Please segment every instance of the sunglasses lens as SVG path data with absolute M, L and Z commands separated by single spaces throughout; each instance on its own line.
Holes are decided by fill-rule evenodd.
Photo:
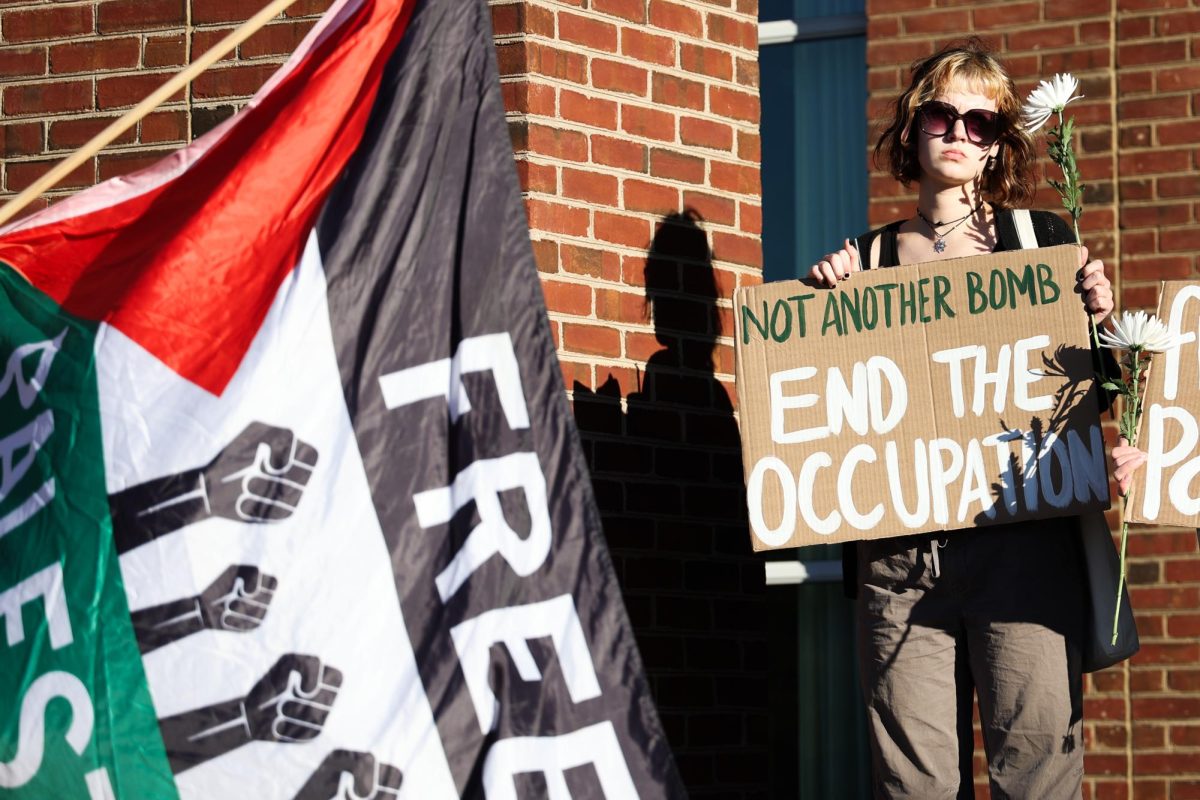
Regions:
M 920 107 L 921 127 L 925 133 L 937 136 L 943 135 L 953 126 L 953 119 L 947 108 L 939 104 L 929 103 Z
M 998 136 L 998 117 L 973 109 L 962 116 L 968 139 L 981 146 L 990 146 Z

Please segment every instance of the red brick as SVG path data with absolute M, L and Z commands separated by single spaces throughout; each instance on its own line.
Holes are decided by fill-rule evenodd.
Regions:
M 1188 102 L 1187 96 L 1167 96 L 1133 100 L 1120 101 L 1118 105 L 1118 117 L 1123 120 L 1161 118 L 1178 118 L 1187 116 Z
M 1185 229 L 1167 230 L 1161 232 L 1160 249 L 1165 252 L 1180 251 L 1195 252 L 1200 250 L 1200 229 L 1194 226 Z M 1178 552 L 1192 553 L 1195 546 L 1195 535 L 1190 533 L 1180 535 L 1187 540 L 1186 548 Z
M 594 235 L 596 239 L 640 248 L 644 248 L 650 243 L 650 223 L 646 220 L 625 215 L 596 211 L 594 223 Z
M 192 84 L 193 97 L 200 99 L 209 99 L 252 96 L 263 85 L 278 68 L 277 64 L 250 64 L 227 67 L 215 67 L 201 74 Z
M 591 7 L 598 12 L 620 17 L 633 22 L 644 23 L 646 19 L 646 0 L 592 0 Z
M 172 34 L 162 36 L 146 37 L 142 53 L 143 66 L 152 68 L 156 67 L 181 66 L 187 61 L 186 44 L 183 34 Z
M 874 42 L 868 41 L 867 50 L 867 63 L 871 66 L 893 66 L 897 64 L 905 64 L 934 53 L 933 41 L 924 40 L 897 42 Z
M 701 15 L 697 10 L 686 5 L 670 2 L 666 0 L 649 0 L 649 22 L 653 26 L 670 30 L 697 38 L 703 38 L 703 23 Z
M 698 157 L 660 148 L 652 148 L 650 155 L 650 174 L 657 177 L 698 184 L 704 183 L 705 177 L 705 160 Z
M 90 110 L 93 106 L 93 93 L 91 80 L 75 80 L 23 85 L 8 86 L 3 89 L 3 113 L 7 116 L 13 116 L 29 114 L 46 114 Z
M 522 157 L 516 161 L 516 166 L 519 184 L 523 192 L 538 192 L 552 194 L 558 194 L 557 170 L 554 166 L 532 163 Z
M 649 307 L 645 296 L 641 294 L 610 289 L 599 289 L 596 293 L 596 316 L 601 319 L 628 324 L 640 324 L 645 325 L 649 320 Z
M 130 174 L 153 165 L 172 151 L 167 150 L 152 152 L 141 151 L 128 153 L 102 154 L 98 157 L 98 178 L 100 182 L 111 178 Z
M 1195 638 L 1200 637 L 1200 614 L 1178 614 L 1167 617 L 1167 634 L 1173 638 Z
M 1060 19 L 1073 21 L 1090 16 L 1108 16 L 1110 12 L 1110 0 L 1054 0 L 1045 5 L 1045 15 L 1047 19 Z
M 43 40 L 56 40 L 93 32 L 93 9 L 91 5 L 81 5 L 69 6 L 56 4 L 35 9 L 6 11 L 0 17 L 0 25 L 5 41 L 10 43 Z
M 115 69 L 137 68 L 141 49 L 141 42 L 136 36 L 125 38 L 113 38 L 97 41 L 67 43 L 49 47 L 49 62 L 51 73 L 58 74 L 84 72 L 89 73 Z
M 655 103 L 687 108 L 694 110 L 703 110 L 705 102 L 705 84 L 679 77 L 656 72 L 652 77 L 652 99 Z
M 757 59 L 737 58 L 735 67 L 736 77 L 736 81 L 739 85 L 751 88 L 757 89 L 759 85 L 759 65 Z
M 203 29 L 192 32 L 192 55 L 193 59 L 206 54 L 227 36 L 234 29 L 229 28 L 225 29 Z M 218 64 L 232 61 L 236 59 L 236 49 L 217 60 Z
M 1102 43 L 1107 45 L 1112 39 L 1112 24 L 1107 19 L 1080 24 L 1078 37 L 1081 44 L 1093 44 Z
M 621 53 L 634 60 L 666 66 L 674 66 L 676 62 L 676 48 L 675 41 L 668 37 L 649 33 L 633 28 L 624 28 L 621 32 Z
M 570 206 L 538 199 L 525 199 L 530 228 L 539 231 L 579 236 L 587 235 L 589 220 L 589 213 L 587 209 Z
M 1002 5 L 978 8 L 973 11 L 974 29 L 979 30 L 1012 26 L 1015 22 L 1030 23 L 1039 21 L 1042 4 L 1037 2 L 1007 2 Z
M 141 120 L 139 124 L 140 129 L 139 140 L 142 144 L 186 141 L 188 133 L 187 116 L 183 111 L 154 112 Z
M 683 204 L 685 208 L 692 208 L 700 214 L 702 219 L 712 224 L 732 226 L 736 220 L 736 203 L 731 199 L 697 191 L 685 191 L 683 197 Z
M 737 154 L 740 159 L 757 163 L 761 161 L 761 138 L 758 133 L 745 131 L 737 131 Z
M 0 155 L 9 158 L 15 156 L 40 154 L 43 150 L 42 135 L 42 125 L 39 121 L 13 124 L 0 125 Z
M 551 312 L 581 316 L 591 315 L 593 290 L 588 285 L 549 280 L 543 280 L 542 284 L 547 310 Z
M 1141 258 L 1128 257 L 1124 259 L 1121 268 L 1122 277 L 1129 280 L 1149 280 L 1182 279 L 1191 277 L 1192 272 L 1191 258 L 1182 256 L 1173 256 L 1169 257 L 1160 255 Z M 1129 212 L 1125 211 L 1125 217 L 1128 218 Z
M 1159 91 L 1179 91 L 1200 88 L 1200 67 L 1194 66 L 1175 66 L 1160 69 L 1157 74 L 1158 86 Z
M 953 10 L 941 9 L 933 13 L 927 14 L 909 14 L 902 18 L 906 34 L 942 34 L 968 30 L 970 23 L 967 10 Z
M 591 138 L 593 163 L 644 173 L 648 171 L 648 150 L 646 146 L 623 139 L 594 135 Z
M 621 272 L 619 255 L 610 251 L 564 243 L 561 247 L 562 266 L 564 270 L 570 273 L 603 279 L 610 282 L 619 280 Z
M 311 21 L 289 21 L 265 26 L 239 46 L 240 57 L 247 59 L 278 55 L 287 55 L 294 51 L 315 24 Z
M 192 24 L 206 24 L 226 22 L 241 22 L 248 18 L 253 11 L 248 10 L 244 0 L 189 0 L 192 4 Z
M 136 105 L 158 89 L 170 79 L 170 73 L 140 73 L 99 79 L 96 87 L 97 108 L 105 110 Z M 184 92 L 181 90 L 170 97 L 167 102 L 184 100 Z M 212 70 L 199 76 L 194 86 L 207 75 L 212 75 Z
M 1140 652 L 1133 657 L 1132 663 L 1136 665 L 1170 664 L 1193 665 L 1200 661 L 1200 642 L 1180 642 L 1158 643 L 1142 642 Z M 1179 710 L 1178 714 L 1200 715 L 1200 696 L 1188 699 L 1172 698 L 1168 700 L 1159 700 L 1148 698 L 1134 699 L 1135 717 L 1159 717 L 1176 715 L 1175 706 L 1169 705 L 1177 701 L 1197 710 L 1186 712 Z M 1131 599 L 1136 605 L 1138 601 L 1136 587 L 1131 592 Z
M 1085 767 L 1085 773 L 1089 775 L 1124 775 L 1126 771 L 1126 764 L 1124 756 L 1092 754 L 1085 753 L 1084 757 Z
M 317 16 L 322 14 L 333 4 L 333 0 L 300 0 L 289 7 L 284 13 L 285 17 L 293 18 Z
M 1156 21 L 1158 33 L 1163 36 L 1168 36 L 1200 32 L 1200 11 L 1192 11 L 1170 14 L 1158 14 Z
M 618 105 L 614 101 L 598 98 L 591 98 L 564 88 L 560 91 L 559 108 L 562 118 L 594 127 L 616 130 Z
M 623 208 L 633 211 L 661 214 L 665 215 L 679 210 L 680 206 L 679 193 L 678 189 L 659 183 L 651 183 L 628 179 L 623 182 Z
M 680 66 L 686 71 L 723 80 L 731 80 L 733 76 L 733 58 L 730 53 L 714 48 L 688 43 L 680 43 Z
M 1165 563 L 1165 579 L 1171 583 L 1190 582 L 1200 582 L 1200 559 L 1191 558 L 1186 560 L 1173 560 Z
M 1008 33 L 1007 38 L 1008 48 L 1014 50 L 1036 50 L 1046 47 L 1063 47 L 1075 44 L 1075 31 L 1071 26 L 1063 25 L 1049 27 L 1026 29 L 1018 32 Z
M 563 196 L 570 198 L 612 207 L 616 205 L 618 200 L 618 182 L 616 177 L 607 174 L 562 167 Z
M 591 84 L 597 88 L 645 97 L 647 93 L 647 85 L 649 74 L 647 70 L 623 63 L 594 58 L 591 63 Z
M 762 257 L 761 240 L 757 237 L 751 237 L 716 231 L 712 235 L 714 260 L 725 261 L 755 267 L 762 267 Z
M 710 172 L 710 184 L 714 188 L 745 195 L 759 196 L 760 192 L 759 170 L 741 165 L 712 161 Z
M 186 20 L 184 0 L 107 0 L 97 4 L 97 30 L 104 34 L 128 31 L 144 31 L 158 28 L 184 25 Z
M 1117 65 L 1122 68 L 1136 65 L 1162 63 L 1187 59 L 1187 43 L 1181 40 L 1140 43 L 1120 44 L 1117 48 Z
M 501 85 L 502 93 L 505 98 L 505 102 L 507 110 L 543 116 L 554 116 L 556 112 L 555 90 L 553 86 L 526 81 L 521 81 L 517 83 L 505 83 Z
M 1127 206 L 1122 209 L 1122 222 L 1124 226 L 1132 228 L 1187 223 L 1191 220 L 1187 204 L 1163 204 L 1154 206 Z
M 639 106 L 623 105 L 621 112 L 621 129 L 635 136 L 666 141 L 671 141 L 675 139 L 675 118 L 671 113 Z
M 1076 72 L 1108 68 L 1111 61 L 1109 47 L 1102 48 L 1076 49 L 1063 52 L 1045 54 L 1041 58 L 1040 74 L 1048 74 L 1066 71 Z
M 581 84 L 586 82 L 588 58 L 584 54 L 537 43 L 526 43 L 526 71 Z
M 560 39 L 593 49 L 608 52 L 616 52 L 618 43 L 618 34 L 616 25 L 560 10 L 558 14 L 558 33 Z
M 47 56 L 45 47 L 37 47 L 35 48 L 6 49 L 0 50 L 0 77 L 11 78 L 17 77 L 38 76 L 46 73 L 47 66 Z
M 1196 538 L 1192 531 L 1185 533 L 1155 534 L 1145 533 L 1135 528 L 1129 534 L 1129 555 L 1168 555 L 1172 553 L 1195 553 Z M 1165 230 L 1162 236 L 1166 236 Z
M 528 147 L 531 152 L 543 156 L 581 162 L 587 160 L 587 136 L 577 131 L 564 130 L 534 123 L 528 125 Z
M 762 235 L 762 213 L 761 206 L 739 203 L 740 212 L 740 229 L 747 233 Z
M 931 0 L 867 0 L 866 9 L 868 17 L 879 15 L 893 14 L 905 11 L 928 8 L 936 4 Z
M 558 260 L 558 244 L 551 240 L 533 240 L 531 243 L 538 272 L 553 273 L 557 272 Z
M 1121 156 L 1119 160 L 1119 168 L 1124 173 L 1143 175 L 1152 173 L 1173 172 L 1178 172 L 1187 170 L 1191 162 L 1190 153 L 1185 150 L 1159 150 L 1155 149 Z
M 563 331 L 563 346 L 567 351 L 612 357 L 619 357 L 621 353 L 621 335 L 619 331 L 611 327 L 599 325 L 582 325 L 566 323 L 562 325 Z
M 717 86 L 709 86 L 709 94 L 710 112 L 733 119 L 756 123 L 759 118 L 759 104 L 758 95 Z
M 1126 18 L 1118 20 L 1118 41 L 1129 41 L 1135 39 L 1148 37 L 1152 34 L 1154 20 L 1150 17 L 1138 17 L 1134 18 Z
M 1134 770 L 1138 775 L 1188 773 L 1196 770 L 1198 756 L 1194 753 L 1134 753 Z
M 728 124 L 695 117 L 681 117 L 679 123 L 680 139 L 684 144 L 712 149 L 727 151 L 732 150 L 733 142 L 733 128 Z
M 114 116 L 107 117 L 57 120 L 50 123 L 48 134 L 49 150 L 73 150 L 79 148 L 118 118 Z M 112 144 L 129 144 L 136 140 L 136 126 L 120 135 Z
M 1176 692 L 1200 692 L 1200 670 L 1190 669 L 1172 669 L 1168 675 L 1168 682 L 1170 689 Z
M 15 192 L 26 189 L 57 165 L 62 159 L 16 162 L 10 161 L 5 164 L 5 190 Z M 94 182 L 94 160 L 88 160 L 74 170 L 56 185 L 56 189 L 75 189 L 91 186 Z
M 754 23 L 710 12 L 707 16 L 707 40 L 734 46 L 751 51 L 757 50 L 757 27 Z
M 647 361 L 656 353 L 662 350 L 663 346 L 654 335 L 636 332 L 626 332 L 625 337 L 625 352 L 626 358 L 643 362 Z

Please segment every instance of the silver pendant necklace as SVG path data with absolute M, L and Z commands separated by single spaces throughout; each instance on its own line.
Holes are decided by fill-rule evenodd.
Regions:
M 966 221 L 980 210 L 982 202 L 961 218 L 947 222 L 934 222 L 930 220 L 917 208 L 917 214 L 928 226 L 934 238 L 933 249 L 940 254 L 946 250 L 946 238 Z M 953 225 L 944 233 L 939 233 L 937 229 L 948 225 Z

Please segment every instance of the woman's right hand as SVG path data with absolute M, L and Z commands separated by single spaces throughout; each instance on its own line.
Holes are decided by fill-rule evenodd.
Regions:
M 858 250 L 847 238 L 841 249 L 827 255 L 810 269 L 809 278 L 816 285 L 831 288 L 837 285 L 840 280 L 848 279 L 852 273 L 862 270 Z

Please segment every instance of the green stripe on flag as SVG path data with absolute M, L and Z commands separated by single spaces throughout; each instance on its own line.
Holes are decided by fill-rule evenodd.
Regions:
M 0 265 L 0 488 L 0 796 L 7 798 L 150 798 L 168 800 L 177 797 L 134 634 L 113 541 L 106 490 L 94 355 L 95 324 L 74 318 L 8 268 Z

